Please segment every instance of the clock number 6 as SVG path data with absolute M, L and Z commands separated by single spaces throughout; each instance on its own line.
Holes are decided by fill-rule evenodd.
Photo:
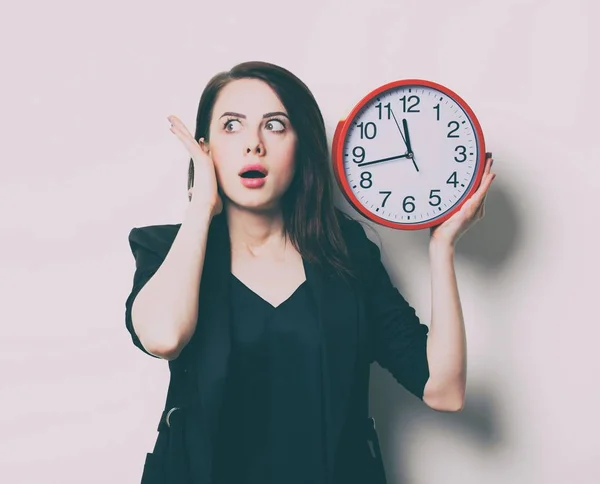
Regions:
M 415 206 L 413 202 L 415 201 L 415 197 L 411 196 L 408 196 L 404 198 L 403 203 L 403 208 L 404 212 L 408 213 L 412 213 L 415 209 Z

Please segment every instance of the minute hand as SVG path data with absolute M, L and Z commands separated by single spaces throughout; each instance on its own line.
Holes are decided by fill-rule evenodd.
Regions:
M 405 155 L 400 155 L 371 161 L 359 163 L 357 166 L 363 166 L 384 162 L 403 158 L 407 158 L 410 156 L 407 154 L 403 154 Z

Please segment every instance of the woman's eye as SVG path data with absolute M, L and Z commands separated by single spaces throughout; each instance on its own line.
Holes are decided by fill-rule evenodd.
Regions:
M 266 125 L 266 128 L 272 131 L 276 131 L 276 132 L 285 130 L 285 124 L 281 121 L 277 119 L 272 119 L 271 121 L 270 119 Z
M 238 119 L 232 119 L 225 122 L 224 126 L 225 130 L 229 132 L 233 132 L 237 131 L 237 130 L 241 124 Z

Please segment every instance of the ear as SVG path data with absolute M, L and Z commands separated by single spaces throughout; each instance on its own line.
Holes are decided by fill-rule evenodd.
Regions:
M 199 144 L 201 148 L 206 154 L 210 154 L 210 149 L 208 143 L 203 139 L 205 138 L 200 138 L 199 143 Z

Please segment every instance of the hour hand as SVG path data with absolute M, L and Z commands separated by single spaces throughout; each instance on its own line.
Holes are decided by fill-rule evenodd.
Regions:
M 408 129 L 408 125 L 407 121 L 404 117 L 402 121 L 403 122 L 404 136 L 407 149 L 410 154 L 414 153 L 413 152 L 411 144 L 410 137 Z
M 407 148 L 408 152 L 408 156 L 412 159 L 413 164 L 417 172 L 419 172 L 419 169 L 416 163 L 413 150 L 412 149 L 409 132 L 408 128 L 408 124 L 406 118 L 403 118 L 402 122 L 403 122 L 404 133 L 405 137 L 405 141 Z
M 399 155 L 381 159 L 358 163 L 357 166 L 364 166 L 379 163 L 398 159 L 405 158 L 409 158 L 409 154 L 402 154 L 404 155 Z

